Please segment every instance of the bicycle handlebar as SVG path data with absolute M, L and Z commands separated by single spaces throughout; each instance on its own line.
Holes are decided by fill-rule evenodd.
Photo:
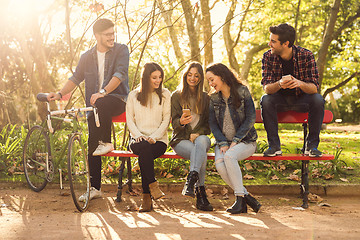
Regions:
M 48 111 L 47 118 L 47 124 L 50 132 L 53 133 L 53 129 L 51 123 L 51 119 L 50 117 L 54 115 L 59 115 L 64 114 L 75 113 L 84 112 L 93 111 L 95 119 L 96 126 L 100 128 L 100 124 L 97 107 L 74 108 L 73 108 L 65 110 L 60 110 L 50 111 L 50 105 L 48 99 L 47 100 L 48 93 L 40 93 L 38 94 L 37 95 L 37 99 L 42 102 L 46 102 L 47 104 Z

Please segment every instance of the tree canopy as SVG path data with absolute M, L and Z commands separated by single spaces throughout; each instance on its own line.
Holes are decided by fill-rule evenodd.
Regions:
M 263 92 L 261 85 L 261 63 L 262 55 L 268 48 L 269 26 L 287 22 L 296 28 L 297 35 L 296 44 L 311 50 L 315 55 L 320 74 L 321 94 L 327 97 L 328 107 L 335 111 L 336 117 L 340 117 L 347 121 L 358 122 L 360 118 L 359 82 L 360 32 L 360 4 L 358 0 L 292 0 L 288 1 L 268 0 L 187 0 L 97 1 L 74 0 L 58 1 L 32 0 L 2 0 L 0 11 L 0 25 L 2 32 L 0 36 L 0 119 L 1 126 L 9 123 L 26 123 L 40 119 L 44 109 L 36 102 L 35 97 L 38 92 L 47 92 L 59 89 L 71 74 L 81 54 L 95 44 L 91 26 L 96 19 L 105 17 L 115 21 L 116 41 L 128 44 L 130 51 L 130 86 L 135 87 L 138 83 L 142 66 L 149 61 L 155 61 L 162 65 L 166 73 L 165 86 L 172 91 L 177 87 L 183 67 L 189 62 L 195 60 L 207 65 L 212 62 L 223 62 L 232 68 L 249 85 L 255 101 L 258 102 Z M 72 103 L 77 100 L 82 105 L 81 91 L 76 91 Z

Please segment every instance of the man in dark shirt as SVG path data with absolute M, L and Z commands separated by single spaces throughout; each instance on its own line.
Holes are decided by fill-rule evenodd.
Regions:
M 73 76 L 71 76 L 60 91 L 56 93 L 49 93 L 48 98 L 49 101 L 58 100 L 70 92 L 83 81 L 85 81 L 85 98 L 86 106 L 96 106 L 98 109 L 100 127 L 96 127 L 94 116 L 91 112 L 87 115 L 89 136 L 88 139 L 88 157 L 91 187 L 90 192 L 90 200 L 97 197 L 101 197 L 101 155 L 105 154 L 113 150 L 113 145 L 111 142 L 111 132 L 112 116 L 119 115 L 125 111 L 125 104 L 127 96 L 129 92 L 128 78 L 129 52 L 127 45 L 115 43 L 114 23 L 108 19 L 98 19 L 93 26 L 93 31 L 97 44 L 93 48 L 82 54 Z M 85 201 L 85 194 L 79 197 L 79 201 Z
M 295 29 L 291 26 L 287 24 L 281 24 L 269 28 L 270 34 L 269 50 L 264 53 L 262 61 L 262 79 L 261 83 L 266 94 L 261 97 L 261 111 L 265 129 L 267 133 L 269 148 L 264 152 L 264 156 L 274 156 L 282 154 L 278 132 L 278 125 L 277 112 L 291 110 L 303 112 L 309 112 L 309 132 L 306 141 L 304 153 L 312 157 L 319 157 L 323 154 L 317 149 L 320 141 L 319 136 L 324 114 L 324 99 L 318 92 L 318 81 L 319 75 L 314 56 L 311 51 L 301 47 L 293 45 L 295 40 Z

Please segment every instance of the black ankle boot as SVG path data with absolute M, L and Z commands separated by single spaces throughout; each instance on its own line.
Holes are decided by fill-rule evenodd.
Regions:
M 195 197 L 195 191 L 194 186 L 196 182 L 197 182 L 199 178 L 198 176 L 198 172 L 194 171 L 190 171 L 190 173 L 188 174 L 186 182 L 182 191 L 182 195 L 193 197 Z
M 245 198 L 241 196 L 236 196 L 236 200 L 234 204 L 229 208 L 225 211 L 232 213 L 231 214 L 243 213 L 247 213 L 247 207 Z
M 205 188 L 204 186 L 199 186 L 201 187 L 196 187 L 195 191 L 196 193 L 196 208 L 200 210 L 207 211 L 213 211 L 213 208 L 209 201 L 208 201 L 206 193 Z
M 259 210 L 261 206 L 261 204 L 253 197 L 249 194 L 248 194 L 244 197 L 246 201 L 246 202 L 254 211 L 255 212 L 257 213 Z

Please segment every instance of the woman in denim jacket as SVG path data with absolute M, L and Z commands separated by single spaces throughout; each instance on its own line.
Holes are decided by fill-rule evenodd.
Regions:
M 234 191 L 236 198 L 235 203 L 226 211 L 233 214 L 238 213 L 247 213 L 247 203 L 255 212 L 259 211 L 261 204 L 247 192 L 246 188 L 243 186 L 242 175 L 238 162 L 249 157 L 255 152 L 257 135 L 254 125 L 256 117 L 256 113 L 253 101 L 250 93 L 247 87 L 241 83 L 230 69 L 221 63 L 215 63 L 206 68 L 206 78 L 209 82 L 209 84 L 216 92 L 210 96 L 209 119 L 210 127 L 216 140 L 215 153 L 215 162 L 216 168 L 222 178 Z
M 183 189 L 182 194 L 186 196 L 196 197 L 196 208 L 205 211 L 212 211 L 213 209 L 207 198 L 205 190 L 205 179 L 207 159 L 207 153 L 210 147 L 211 143 L 208 135 L 211 133 L 208 120 L 209 118 L 209 95 L 203 91 L 204 76 L 204 72 L 200 63 L 192 61 L 186 69 L 183 75 L 181 84 L 179 85 L 178 90 L 173 93 L 171 99 L 171 110 L 173 134 L 170 145 L 178 155 L 190 160 L 190 171 Z

